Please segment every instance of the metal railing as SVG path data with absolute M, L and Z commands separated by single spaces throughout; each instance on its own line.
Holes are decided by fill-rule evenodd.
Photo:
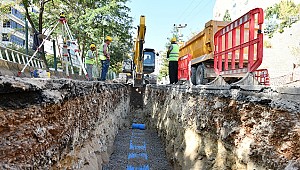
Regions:
M 260 84 L 268 86 L 270 85 L 270 81 L 269 74 L 267 69 L 259 69 L 255 71 L 255 78 Z
M 214 44 L 215 48 L 214 53 L 214 67 L 215 71 L 218 75 L 227 76 L 231 76 L 235 74 L 245 74 L 248 72 L 254 72 L 260 65 L 262 61 L 263 55 L 263 41 L 262 26 L 264 19 L 263 9 L 257 8 L 250 11 L 238 19 L 221 29 L 215 34 L 214 39 Z
M 6 60 L 4 61 L 20 64 L 25 65 L 29 60 L 31 56 L 25 54 L 17 51 L 0 45 L 0 60 Z M 32 67 L 41 69 L 45 68 L 45 65 L 43 60 L 39 59 L 35 56 L 29 63 L 28 65 Z

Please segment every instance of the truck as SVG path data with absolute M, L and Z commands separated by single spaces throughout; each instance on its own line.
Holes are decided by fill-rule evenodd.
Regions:
M 222 78 L 225 82 L 229 83 L 237 82 L 250 74 L 255 74 L 262 61 L 263 51 L 263 42 L 262 27 L 264 14 L 262 8 L 257 8 L 250 11 L 233 22 L 217 21 L 211 20 L 206 23 L 204 29 L 190 39 L 180 47 L 179 58 L 183 57 L 187 55 L 191 55 L 191 75 L 190 77 L 192 84 L 196 85 L 207 84 L 214 81 L 217 78 Z

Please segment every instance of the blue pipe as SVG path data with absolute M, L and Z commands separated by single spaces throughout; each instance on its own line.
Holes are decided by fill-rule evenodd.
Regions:
M 136 129 L 145 130 L 146 128 L 145 124 L 137 124 L 133 123 L 132 125 L 132 129 Z

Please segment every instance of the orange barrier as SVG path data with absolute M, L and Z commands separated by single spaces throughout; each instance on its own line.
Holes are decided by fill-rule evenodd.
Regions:
M 259 69 L 255 71 L 255 75 L 256 81 L 257 79 L 260 83 L 260 84 L 268 86 L 270 85 L 270 81 L 268 71 L 267 69 Z
M 264 19 L 263 9 L 257 8 L 252 10 L 218 31 L 214 37 L 214 67 L 216 74 L 224 76 L 231 76 L 235 74 L 244 74 L 248 72 L 253 72 L 259 67 L 262 62 L 263 54 L 263 41 L 262 26 Z
M 191 54 L 188 54 L 184 56 L 179 58 L 178 61 L 178 80 L 190 80 L 191 70 L 191 58 L 192 58 Z

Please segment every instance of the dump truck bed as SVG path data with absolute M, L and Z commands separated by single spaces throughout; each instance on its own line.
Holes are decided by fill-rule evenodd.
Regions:
M 193 37 L 188 41 L 181 47 L 180 48 L 179 57 L 186 56 L 184 55 L 191 54 L 192 56 L 192 65 L 209 59 L 213 59 L 213 51 L 214 43 L 213 45 L 215 31 L 216 32 L 230 23 L 231 22 L 209 20 L 210 21 L 205 24 L 205 29 Z

